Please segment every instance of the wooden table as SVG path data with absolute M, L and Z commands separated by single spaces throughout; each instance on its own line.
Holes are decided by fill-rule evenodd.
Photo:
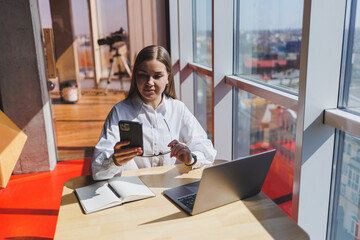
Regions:
M 65 183 L 55 235 L 55 239 L 166 239 L 297 239 L 309 239 L 308 235 L 274 203 L 262 192 L 256 196 L 242 201 L 238 201 L 194 216 L 189 216 L 165 197 L 162 192 L 166 189 L 196 181 L 201 177 L 202 169 L 192 170 L 184 165 L 175 165 L 128 171 L 123 172 L 124 176 L 138 175 L 147 186 L 155 193 L 156 197 L 129 203 L 86 215 L 82 211 L 74 192 L 76 188 L 87 185 L 93 182 L 90 176 L 71 179 Z

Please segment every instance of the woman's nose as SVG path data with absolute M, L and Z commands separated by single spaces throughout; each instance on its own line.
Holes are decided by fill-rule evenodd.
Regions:
M 147 83 L 147 84 L 152 85 L 154 84 L 154 80 L 152 76 L 149 76 Z

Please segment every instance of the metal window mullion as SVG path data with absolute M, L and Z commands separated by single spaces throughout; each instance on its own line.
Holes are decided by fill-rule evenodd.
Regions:
M 350 1 L 351 6 L 348 13 L 347 11 L 348 16 L 346 16 L 348 21 L 349 27 L 348 31 L 346 31 L 344 38 L 344 57 L 342 69 L 343 67 L 344 71 L 342 74 L 341 88 L 339 92 L 339 106 L 344 107 L 348 106 L 349 91 L 351 83 L 352 73 L 352 56 L 354 43 L 355 31 L 355 22 L 356 14 L 357 0 Z
M 333 217 L 337 217 L 338 211 L 338 209 L 333 206 L 338 206 L 340 194 L 334 194 L 336 190 L 336 188 L 341 186 L 342 167 L 343 167 L 341 163 L 342 162 L 344 147 L 344 142 L 345 132 L 341 132 L 340 130 L 336 130 L 335 137 L 335 143 L 338 147 L 334 148 L 334 160 L 332 172 L 332 182 L 330 191 L 332 192 L 330 199 L 330 204 L 331 202 L 329 209 L 329 221 L 328 226 L 332 226 L 333 222 L 337 222 L 337 219 L 333 219 Z M 336 236 L 338 228 L 330 228 L 328 227 L 327 234 L 327 239 L 336 239 L 332 236 Z
M 274 103 L 278 104 L 292 110 L 297 111 L 298 103 L 298 98 L 296 95 L 288 93 L 260 83 L 255 82 L 250 80 L 235 76 L 226 76 L 225 82 L 230 85 L 255 95 L 271 101 Z
M 213 100 L 214 102 L 214 145 L 218 152 L 217 154 L 217 158 L 231 160 L 233 156 L 233 106 L 233 97 L 232 87 L 224 83 L 225 74 L 231 74 L 233 70 L 233 56 L 234 52 L 233 48 L 234 20 L 233 22 L 234 0 L 212 0 L 212 24 L 213 28 L 212 39 L 213 54 L 212 59 L 212 67 L 214 90 Z
M 294 165 L 293 216 L 298 223 L 309 235 L 313 239 L 325 239 L 327 235 L 329 211 L 329 204 L 332 175 L 335 134 L 333 129 L 323 124 L 323 110 L 329 108 L 336 108 L 338 99 L 340 70 L 341 66 L 345 12 L 346 0 L 320 0 L 316 1 L 304 0 L 303 30 L 300 61 L 300 78 L 299 87 L 295 158 Z
M 178 33 L 179 39 L 179 55 L 180 79 L 181 99 L 192 113 L 194 113 L 194 83 L 193 85 L 194 79 L 192 72 L 189 72 L 188 63 L 193 61 L 193 46 L 192 11 L 192 0 L 178 0 L 178 25 L 179 29 Z
M 197 22 L 196 13 L 196 1 L 192 0 L 192 25 L 193 33 L 194 35 L 192 39 L 193 43 L 193 61 L 195 62 L 197 48 L 196 45 L 197 28 L 196 20 Z
M 239 42 L 240 36 L 240 5 L 240 1 L 234 1 L 233 11 L 233 15 L 235 19 L 233 25 L 234 23 L 233 31 L 234 31 L 233 35 L 234 49 L 240 49 L 240 40 Z M 234 63 L 240 63 L 240 55 L 237 51 L 233 51 L 233 57 Z M 232 73 L 235 74 L 239 72 L 239 68 L 238 64 L 235 67 L 235 64 L 233 64 L 233 69 Z M 239 13 L 239 14 L 237 14 L 235 13 Z
M 192 62 L 189 62 L 188 65 L 193 71 L 197 72 L 210 77 L 212 78 L 213 76 L 212 68 L 204 65 Z
M 340 109 L 325 109 L 324 114 L 324 124 L 326 124 L 340 130 L 350 134 L 357 137 L 360 137 L 360 116 L 351 113 Z
M 95 85 L 98 89 L 100 83 L 101 75 L 101 62 L 100 47 L 97 42 L 97 40 L 99 36 L 98 20 L 97 11 L 96 0 L 87 0 L 88 2 L 89 21 L 90 29 L 90 36 L 92 48 L 93 49 L 92 53 L 94 72 Z
M 169 0 L 169 13 L 170 35 L 170 53 L 173 66 L 176 66 L 176 72 L 174 72 L 174 79 L 175 89 L 177 97 L 181 97 L 180 86 L 180 74 L 178 70 L 179 70 L 179 37 L 178 6 L 178 1 L 176 0 Z
M 357 136 L 356 124 L 360 128 L 360 122 L 356 123 L 355 115 L 353 114 L 348 115 L 349 113 L 339 109 L 324 109 L 324 124 L 328 125 L 335 128 L 335 139 L 334 158 L 332 171 L 332 179 L 330 199 L 329 216 L 327 235 L 327 239 L 336 239 L 338 228 L 332 226 L 337 223 L 339 199 L 341 188 L 341 182 L 343 163 L 344 144 L 345 138 L 345 132 Z M 342 61 L 342 65 L 339 88 L 338 107 L 344 107 L 348 105 L 349 90 L 351 81 L 352 69 L 352 54 L 354 43 L 355 27 L 355 23 L 357 0 L 347 2 L 351 5 L 346 7 L 346 17 L 344 26 L 343 54 Z

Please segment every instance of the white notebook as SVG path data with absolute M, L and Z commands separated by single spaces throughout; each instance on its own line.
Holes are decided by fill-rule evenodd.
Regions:
M 75 190 L 77 196 L 83 209 L 86 214 L 101 210 L 128 202 L 148 198 L 156 195 L 141 181 L 139 177 L 135 176 L 126 177 L 122 176 L 120 177 L 115 177 L 109 180 L 97 182 L 91 185 L 79 188 Z

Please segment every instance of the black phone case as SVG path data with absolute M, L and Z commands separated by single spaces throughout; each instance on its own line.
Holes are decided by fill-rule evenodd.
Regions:
M 141 147 L 142 151 L 143 149 L 143 138 L 142 127 L 142 123 L 138 122 L 122 120 L 117 124 L 119 125 L 120 137 L 121 141 L 130 141 L 130 145 L 124 146 L 124 148 Z

